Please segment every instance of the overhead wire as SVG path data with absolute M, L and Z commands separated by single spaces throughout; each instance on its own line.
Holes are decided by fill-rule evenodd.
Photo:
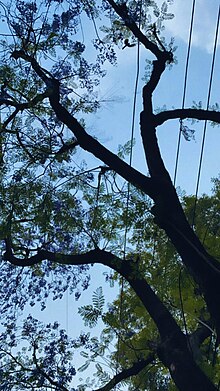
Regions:
M 195 10 L 196 0 L 193 0 L 191 14 L 191 18 L 189 34 L 188 45 L 186 60 L 185 69 L 184 83 L 183 90 L 182 105 L 182 109 L 184 108 L 185 104 L 186 93 L 187 87 L 188 71 L 190 55 L 192 39 L 193 26 L 194 22 L 194 16 Z M 180 150 L 181 140 L 182 129 L 181 128 L 181 122 L 180 124 L 179 134 L 178 137 L 177 148 L 175 165 L 174 178 L 174 187 L 176 183 L 177 171 L 178 167 Z
M 133 152 L 134 130 L 136 108 L 137 90 L 139 77 L 140 59 L 139 60 L 140 55 L 139 51 L 140 49 L 140 45 L 138 41 L 137 60 L 137 69 L 136 76 L 134 93 L 133 108 L 131 134 L 131 147 L 129 163 L 131 166 L 132 162 Z M 182 108 L 184 108 L 185 102 L 187 82 L 189 61 L 191 45 L 193 25 L 194 20 L 195 4 L 195 0 L 193 0 L 191 16 L 190 30 L 188 47 L 186 63 L 185 71 L 184 86 L 182 104 Z M 123 257 L 125 260 L 126 254 L 126 250 L 128 230 L 128 224 L 127 224 L 129 204 L 130 194 L 130 183 L 128 183 L 128 188 L 126 204 L 126 208 L 125 227 L 124 240 Z M 124 284 L 124 280 L 122 276 L 121 282 L 120 303 L 120 311 L 119 309 L 120 317 L 120 323 L 123 323 L 123 306 Z M 178 163 L 179 157 L 181 137 L 181 128 L 180 128 L 178 141 L 176 158 L 174 180 L 174 185 L 176 181 Z M 118 353 L 119 355 L 120 341 L 120 337 L 118 337 Z M 186 324 L 185 317 L 184 319 L 184 325 Z M 179 282 L 180 284 L 180 279 Z
M 129 166 L 132 166 L 133 154 L 134 135 L 135 127 L 136 108 L 137 100 L 137 93 L 139 80 L 140 70 L 140 43 L 138 39 L 137 46 L 136 69 L 136 73 L 134 90 L 133 103 L 132 113 L 131 130 L 130 143 Z M 123 257 L 124 262 L 126 258 L 127 239 L 128 235 L 128 216 L 130 196 L 131 187 L 130 182 L 128 182 L 127 189 L 126 203 L 125 210 L 125 229 L 124 234 Z M 124 279 L 122 276 L 120 280 L 121 285 L 120 294 L 119 319 L 121 325 L 123 325 L 123 310 L 124 288 Z M 117 351 L 117 364 L 119 364 L 120 348 L 120 335 L 118 336 Z M 140 6 L 140 12 L 139 27 L 140 29 L 141 22 L 142 0 Z M 116 368 L 116 372 L 119 370 Z
M 196 209 L 198 198 L 198 194 L 201 175 L 203 158 L 204 156 L 204 152 L 206 136 L 207 128 L 207 119 L 204 123 L 203 134 L 201 146 L 200 156 L 198 170 L 195 195 L 195 200 L 193 212 L 192 223 L 192 228 L 195 225 Z M 216 55 L 219 28 L 220 18 L 220 3 L 219 6 L 216 24 L 215 35 L 213 50 L 213 54 L 212 59 L 209 84 L 207 99 L 206 110 L 208 110 L 209 109 L 212 86 L 213 80 L 214 70 Z
M 189 67 L 190 55 L 192 43 L 193 30 L 194 22 L 195 10 L 196 4 L 196 0 L 192 0 L 192 4 L 190 22 L 188 43 L 186 59 L 184 77 L 183 89 L 182 104 L 182 109 L 184 109 L 185 105 L 186 96 L 187 88 L 188 73 Z M 183 326 L 185 330 L 186 336 L 188 339 L 188 332 L 185 314 L 184 311 L 183 299 L 182 294 L 181 282 L 182 278 L 182 267 L 180 267 L 178 281 L 178 286 L 181 312 L 183 321 Z M 177 147 L 176 154 L 175 162 L 174 177 L 173 182 L 175 187 L 176 183 L 177 175 L 179 160 L 181 142 L 182 130 L 182 122 L 180 119 L 180 127 L 178 135 Z M 189 346 L 190 348 L 190 343 Z
M 184 109 L 185 104 L 187 85 L 188 71 L 190 54 L 192 38 L 193 27 L 196 1 L 193 0 L 191 15 L 191 19 L 189 35 L 188 47 L 186 61 L 183 92 L 182 107 Z M 213 76 L 214 67 L 218 33 L 220 14 L 220 5 L 219 10 L 217 22 L 214 47 L 212 64 L 208 95 L 207 102 L 207 108 L 208 110 L 210 99 L 211 91 Z M 196 190 L 196 197 L 198 196 L 199 180 L 200 180 L 202 160 L 203 158 L 207 121 L 206 122 L 204 128 L 202 144 L 200 157 L 199 168 Z M 181 135 L 182 131 L 180 126 L 180 129 L 178 139 L 176 158 L 175 166 L 174 179 L 174 186 L 176 181 L 180 149 L 181 139 Z M 183 301 L 181 289 L 181 271 L 180 269 L 179 282 L 179 286 L 181 305 L 181 310 L 183 314 L 184 327 L 186 331 L 186 335 L 188 334 L 187 329 L 186 321 L 184 313 L 183 305 Z M 133 136 L 135 114 L 136 100 L 136 92 L 135 93 L 134 98 L 134 102 L 132 124 L 132 131 L 131 140 L 133 140 L 134 134 Z M 121 312 L 119 317 L 122 318 L 123 290 L 124 288 L 122 279 L 120 303 Z M 127 242 L 128 228 L 126 223 L 124 242 L 124 258 L 126 254 L 126 244 Z M 129 201 L 130 193 L 130 184 L 128 184 L 128 192 L 126 208 L 126 213 L 128 214 Z M 130 160 L 130 165 L 132 162 L 132 145 L 131 147 Z M 136 81 L 135 88 L 135 92 L 136 90 L 136 86 L 138 83 L 138 75 Z M 139 62 L 138 65 L 138 69 L 137 76 L 139 73 Z
M 198 196 L 198 192 L 200 180 L 202 164 L 204 152 L 205 141 L 207 126 L 207 121 L 205 121 L 204 125 L 200 156 L 196 187 L 195 198 L 195 202 L 193 212 L 192 227 L 194 226 L 195 220 L 196 207 Z M 218 35 L 220 16 L 220 4 L 219 6 L 218 15 L 217 20 L 215 34 L 213 54 L 211 68 L 209 86 L 207 100 L 206 110 L 208 110 L 210 101 L 214 69 L 216 52 Z M 193 0 L 189 38 L 187 55 L 185 72 L 183 93 L 182 108 L 184 108 L 186 92 L 188 71 L 189 59 L 191 44 L 193 25 L 194 16 L 195 8 L 195 0 Z M 185 327 L 186 336 L 188 339 L 188 333 L 186 320 L 184 310 L 182 292 L 181 286 L 182 268 L 180 268 L 179 277 L 179 290 L 181 310 L 183 319 L 184 329 Z M 181 125 L 180 128 L 177 149 L 175 168 L 174 179 L 174 186 L 176 181 L 178 162 L 180 149 L 181 135 Z M 189 342 L 189 346 L 191 350 L 191 347 Z

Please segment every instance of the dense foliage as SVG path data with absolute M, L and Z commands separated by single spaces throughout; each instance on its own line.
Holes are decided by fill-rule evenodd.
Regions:
M 219 272 L 219 179 L 215 180 L 212 196 L 203 196 L 197 200 L 177 193 L 164 166 L 157 143 L 156 128 L 171 118 L 205 120 L 220 124 L 220 113 L 216 110 L 204 110 L 197 108 L 153 112 L 152 97 L 163 72 L 175 62 L 173 40 L 167 42 L 163 36 L 164 21 L 174 18 L 169 11 L 169 0 L 163 2 L 160 8 L 154 0 L 118 2 L 112 0 L 92 1 L 45 0 L 33 2 L 18 0 L 0 4 L 1 20 L 3 25 L 1 37 L 0 94 L 1 117 L 0 122 L 0 200 L 1 214 L 0 229 L 1 251 L 0 279 L 1 321 L 0 352 L 0 389 L 5 390 L 110 390 L 123 380 L 131 390 L 216 390 L 219 382 L 220 289 Z M 107 63 L 113 66 L 117 63 L 117 50 L 142 45 L 154 60 L 148 62 L 143 90 L 143 110 L 140 117 L 140 124 L 144 151 L 149 171 L 146 176 L 125 162 L 132 149 L 132 141 L 118 148 L 118 153 L 113 153 L 102 145 L 86 126 L 87 118 L 97 112 L 102 103 L 97 91 L 97 86 L 106 74 L 105 67 Z M 88 304 L 80 307 L 79 312 L 86 325 L 92 328 L 101 320 L 103 329 L 99 337 L 86 332 L 70 338 L 57 322 L 44 324 L 30 315 L 25 320 L 23 314 L 29 304 L 33 308 L 37 303 L 43 311 L 51 300 L 61 300 L 67 290 L 77 300 L 90 283 L 90 265 L 101 264 L 109 267 L 105 282 L 121 286 L 121 295 L 106 309 L 102 287 L 97 288 Z M 96 373 L 94 378 L 83 379 L 80 385 L 75 381 L 77 370 L 82 373 L 92 366 Z M 84 360 L 82 368 L 76 368 L 74 356 L 79 349 Z M 182 123 L 182 135 L 188 140 L 193 132 Z M 196 205 L 196 225 L 191 227 Z M 82 156 L 81 150 L 92 153 L 93 159 L 85 152 Z

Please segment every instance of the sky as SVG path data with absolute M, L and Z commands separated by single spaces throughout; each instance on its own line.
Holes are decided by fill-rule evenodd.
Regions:
M 107 75 L 100 87 L 100 95 L 109 102 L 105 103 L 99 112 L 89 120 L 89 131 L 97 136 L 104 145 L 116 152 L 119 143 L 123 144 L 130 139 L 134 88 L 136 75 L 137 47 L 118 51 L 118 64 L 117 68 L 107 67 Z M 206 107 L 215 32 L 219 4 L 217 0 L 197 0 L 195 9 L 191 51 L 189 63 L 185 107 L 190 107 L 193 103 L 201 100 L 204 108 Z M 155 108 L 165 105 L 169 108 L 182 108 L 186 56 L 188 47 L 189 31 L 192 6 L 192 0 L 175 0 L 169 10 L 175 14 L 174 20 L 167 22 L 167 36 L 174 36 L 178 48 L 176 52 L 178 63 L 171 70 L 167 70 L 160 83 L 154 98 Z M 195 194 L 204 123 L 193 125 L 189 122 L 184 123 L 195 130 L 195 140 L 187 141 L 181 139 L 180 151 L 176 185 L 189 194 Z M 220 128 L 208 125 L 207 129 L 201 175 L 199 186 L 199 194 L 210 193 L 212 185 L 210 179 L 218 175 L 220 166 Z M 165 125 L 161 126 L 158 130 L 158 137 L 161 150 L 166 166 L 173 178 L 179 127 L 179 121 L 170 121 Z M 143 83 L 141 79 L 144 73 L 145 60 L 149 54 L 141 48 L 140 64 L 141 72 L 137 94 L 137 100 L 135 130 L 136 143 L 133 152 L 133 165 L 143 172 L 147 173 L 146 163 L 142 152 L 139 127 L 139 113 L 142 108 L 142 91 Z M 219 101 L 220 81 L 220 51 L 218 42 L 211 95 L 211 105 Z M 109 300 L 113 297 L 111 291 L 106 294 Z M 93 290 L 95 287 L 95 282 L 93 278 L 92 283 Z M 118 388 L 124 390 L 122 386 Z
M 89 120 L 91 133 L 96 135 L 106 146 L 116 151 L 119 143 L 123 144 L 130 139 L 131 122 L 135 79 L 136 75 L 137 47 L 118 51 L 118 64 L 117 68 L 107 67 L 108 73 L 100 88 L 100 95 L 113 101 L 104 104 L 100 112 Z M 190 107 L 193 103 L 201 100 L 204 108 L 206 107 L 216 23 L 218 11 L 218 2 L 213 0 L 209 1 L 197 0 L 195 8 L 192 41 L 189 63 L 185 107 Z M 178 59 L 178 64 L 164 74 L 156 91 L 154 99 L 155 109 L 165 105 L 169 108 L 182 108 L 184 76 L 192 5 L 192 0 L 176 0 L 169 10 L 176 15 L 174 19 L 166 23 L 167 36 L 174 36 L 178 48 L 175 53 Z M 176 185 L 189 194 L 194 194 L 198 172 L 198 167 L 204 123 L 191 127 L 196 130 L 195 139 L 189 142 L 182 140 L 179 159 L 177 180 Z M 211 188 L 210 178 L 218 175 L 220 159 L 218 148 L 220 139 L 218 127 L 213 128 L 208 125 L 199 190 L 199 193 L 210 192 Z M 165 163 L 172 177 L 174 172 L 179 125 L 179 121 L 170 121 L 158 129 L 158 137 Z M 150 57 L 142 46 L 140 61 L 141 72 L 137 96 L 135 136 L 136 144 L 133 151 L 134 156 L 133 165 L 146 174 L 146 165 L 142 151 L 139 128 L 139 113 L 142 108 L 142 100 L 141 93 L 143 85 L 142 77 L 144 73 L 145 59 Z M 219 80 L 220 53 L 217 49 L 210 104 L 213 104 L 219 100 Z M 190 128 L 191 123 L 186 121 L 185 124 Z
M 136 74 L 137 52 L 137 47 L 118 51 L 118 64 L 116 68 L 106 64 L 107 74 L 99 88 L 101 97 L 106 100 L 97 114 L 88 118 L 88 128 L 90 133 L 95 135 L 105 146 L 116 152 L 119 144 L 123 144 L 130 139 L 134 90 Z M 190 57 L 186 95 L 185 107 L 190 107 L 193 103 L 201 100 L 204 108 L 206 107 L 216 22 L 219 4 L 217 0 L 196 0 L 195 19 L 193 29 L 191 53 Z M 155 108 L 166 106 L 178 108 L 182 106 L 184 76 L 192 4 L 192 0 L 174 0 L 174 4 L 170 6 L 170 11 L 175 14 L 175 18 L 167 23 L 167 35 L 175 37 L 178 48 L 176 52 L 178 63 L 171 70 L 167 70 L 160 83 L 154 97 Z M 88 303 L 94 290 L 105 281 L 101 276 L 105 270 L 96 265 L 90 289 L 86 291 L 77 304 L 72 297 L 66 295 L 63 302 L 53 302 L 46 311 L 39 314 L 36 310 L 36 316 L 45 321 L 57 320 L 58 311 L 61 325 L 66 328 L 72 336 L 76 336 L 84 327 L 77 314 L 77 307 Z M 198 167 L 204 123 L 193 125 L 185 123 L 196 130 L 195 139 L 190 141 L 181 140 L 179 160 L 176 185 L 189 194 L 195 194 L 196 183 L 198 172 Z M 207 130 L 199 191 L 199 193 L 210 192 L 211 186 L 210 178 L 218 176 L 220 163 L 219 147 L 220 143 L 220 128 L 208 125 Z M 179 121 L 170 121 L 165 125 L 160 127 L 157 134 L 163 158 L 172 178 L 174 172 L 179 125 Z M 146 174 L 147 170 L 141 146 L 139 127 L 139 114 L 142 109 L 142 92 L 145 61 L 148 56 L 147 52 L 141 47 L 140 64 L 141 72 L 138 85 L 135 127 L 135 136 L 136 142 L 133 152 L 133 165 Z M 211 104 L 219 101 L 220 81 L 220 51 L 218 46 L 216 58 L 211 96 Z M 109 290 L 105 283 L 104 290 L 108 302 L 117 294 L 116 289 Z M 83 155 L 80 151 L 76 156 L 79 162 Z M 98 282 L 96 275 L 100 275 Z M 33 309 L 31 310 L 34 317 Z
M 212 53 L 213 45 L 213 37 L 215 33 L 215 22 L 217 17 L 219 2 L 216 0 L 209 0 L 209 3 L 205 0 L 197 0 L 195 3 L 193 31 L 192 43 L 194 47 L 197 47 Z M 172 7 L 172 11 L 175 15 L 175 18 L 167 24 L 167 29 L 177 38 L 179 38 L 188 44 L 188 27 L 190 24 L 191 12 L 193 8 L 193 0 L 180 1 L 182 0 L 174 0 Z

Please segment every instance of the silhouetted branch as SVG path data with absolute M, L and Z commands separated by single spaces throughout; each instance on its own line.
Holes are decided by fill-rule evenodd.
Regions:
M 35 365 L 37 370 L 44 378 L 48 380 L 48 381 L 51 385 L 57 387 L 55 388 L 61 390 L 65 391 L 68 391 L 68 389 L 64 386 L 51 378 L 38 364 L 36 354 L 36 344 L 34 344 L 33 349 L 33 361 Z
M 142 190 L 153 199 L 154 199 L 158 189 L 156 183 L 148 177 L 144 175 L 119 158 L 119 157 L 106 148 L 94 138 L 88 134 L 75 117 L 73 117 L 59 101 L 60 97 L 59 90 L 59 81 L 47 75 L 48 71 L 43 70 L 34 58 L 26 54 L 22 50 L 13 52 L 13 57 L 16 59 L 21 58 L 30 63 L 38 75 L 45 83 L 47 87 L 47 92 L 51 105 L 59 120 L 64 124 L 72 131 L 80 146 L 85 150 L 91 153 L 112 169 L 126 180 Z
M 161 125 L 168 120 L 175 119 L 184 119 L 188 118 L 200 120 L 207 120 L 212 121 L 218 123 L 220 123 L 220 112 L 211 110 L 194 109 L 190 108 L 184 108 L 186 109 L 181 109 L 169 110 L 161 112 L 155 115 L 154 116 L 154 122 L 155 126 L 157 126 Z
M 148 365 L 153 362 L 155 357 L 152 353 L 148 355 L 147 359 L 140 360 L 132 365 L 131 367 L 123 370 L 112 378 L 106 385 L 98 389 L 94 390 L 95 391 L 109 391 L 119 383 L 129 377 L 136 375 Z
M 145 48 L 151 51 L 157 58 L 161 60 L 165 63 L 166 61 L 171 62 L 173 61 L 173 56 L 171 52 L 160 50 L 157 45 L 149 40 L 142 32 L 135 22 L 129 14 L 129 10 L 126 4 L 127 3 L 118 4 L 114 3 L 116 2 L 112 0 L 107 0 L 108 2 L 119 16 L 121 17 L 125 24 L 139 41 L 141 43 L 145 46 Z

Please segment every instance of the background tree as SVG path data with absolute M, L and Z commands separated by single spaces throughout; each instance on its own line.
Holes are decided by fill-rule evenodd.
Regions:
M 88 264 L 103 264 L 117 272 L 133 290 L 127 287 L 125 303 L 129 304 L 135 292 L 139 318 L 145 323 L 151 317 L 150 336 L 132 319 L 129 327 L 124 329 L 112 315 L 105 318 L 111 327 L 118 330 L 126 356 L 117 358 L 123 369 L 110 380 L 102 376 L 102 369 L 98 368 L 101 380 L 108 383 L 99 390 L 112 389 L 116 384 L 129 376 L 136 375 L 159 360 L 161 364 L 156 370 L 160 387 L 173 389 L 163 372 L 168 370 L 176 387 L 180 390 L 217 390 L 218 378 L 204 370 L 203 350 L 208 338 L 215 335 L 215 353 L 219 342 L 220 324 L 219 304 L 220 300 L 220 267 L 215 253 L 207 252 L 206 246 L 214 239 L 206 233 L 199 239 L 186 217 L 177 193 L 160 154 L 156 133 L 158 127 L 170 119 L 178 118 L 182 121 L 187 118 L 220 122 L 219 111 L 194 108 L 165 110 L 159 113 L 154 112 L 152 98 L 166 67 L 174 63 L 173 42 L 167 44 L 161 34 L 164 20 L 172 18 L 165 1 L 160 9 L 155 1 L 130 1 L 123 3 L 110 0 L 99 2 L 76 1 L 72 3 L 52 0 L 40 3 L 18 1 L 10 5 L 1 4 L 3 17 L 7 25 L 1 44 L 1 88 L 0 103 L 2 108 L 1 129 L 1 239 L 4 244 L 1 272 L 1 315 L 7 317 L 7 330 L 12 340 L 7 346 L 14 347 L 14 334 L 8 331 L 16 328 L 15 320 L 19 310 L 23 310 L 27 302 L 34 306 L 36 299 L 45 309 L 47 297 L 61 298 L 68 287 L 78 298 L 80 286 L 85 290 L 89 284 Z M 143 109 L 140 115 L 140 126 L 144 152 L 149 171 L 147 176 L 125 162 L 121 155 L 113 153 L 86 131 L 85 114 L 94 113 L 100 105 L 94 88 L 105 74 L 102 67 L 105 61 L 116 62 L 115 48 L 140 44 L 154 57 L 143 92 Z M 52 342 L 45 352 L 45 358 L 38 358 L 39 341 L 32 340 L 30 363 L 24 363 L 20 353 L 16 356 L 3 346 L 1 355 L 4 384 L 16 387 L 48 387 L 66 390 L 76 370 L 65 361 L 64 353 L 69 345 L 63 343 L 63 332 L 61 332 L 58 347 Z M 174 295 L 183 279 L 184 292 L 192 291 L 193 305 L 198 314 L 189 321 L 188 330 L 183 314 L 182 298 L 178 303 Z M 81 308 L 81 315 L 93 325 L 102 313 L 103 301 L 101 293 L 97 291 L 93 301 L 93 307 Z M 79 40 L 78 35 L 82 25 L 82 18 L 89 18 L 93 23 L 96 36 L 87 53 L 86 43 Z M 74 163 L 74 155 L 80 147 L 100 160 L 95 169 L 88 168 L 83 162 L 79 168 Z M 141 350 L 147 346 L 143 356 L 134 353 L 136 348 L 127 350 L 126 333 L 135 333 Z M 125 254 L 123 247 L 122 227 L 132 234 L 131 246 L 133 254 Z M 96 354 L 100 354 L 98 340 L 91 341 L 87 336 L 80 339 L 80 343 Z M 130 197 L 119 187 L 118 175 L 130 184 Z M 163 241 L 158 243 L 149 213 L 153 215 Z M 102 15 L 105 26 L 98 29 L 97 21 Z M 162 282 L 168 289 L 167 294 L 157 286 Z M 151 374 L 143 388 L 151 387 Z M 219 193 L 216 191 L 212 204 L 213 209 Z M 210 199 L 200 201 L 210 208 Z M 190 132 L 187 127 L 182 126 L 183 133 Z M 203 231 L 198 224 L 198 236 Z M 49 338 L 56 338 L 49 330 Z M 123 312 L 123 319 L 130 315 Z M 91 64 L 86 57 L 95 60 Z M 125 201 L 129 207 L 124 211 Z M 62 356 L 57 364 L 57 355 Z M 190 302 L 186 300 L 187 311 Z M 211 362 L 205 355 L 206 363 Z M 79 86 L 81 93 L 75 91 Z M 169 280 L 172 275 L 172 285 Z
M 180 327 L 184 329 L 195 355 L 196 359 L 205 371 L 213 380 L 217 374 L 218 362 L 216 339 L 212 333 L 212 328 L 206 306 L 201 298 L 200 293 L 186 269 L 182 268 L 179 257 L 171 243 L 167 239 L 163 232 L 158 230 L 156 235 L 149 236 L 154 238 L 154 251 L 152 255 L 151 246 L 145 246 L 149 241 L 139 231 L 133 223 L 134 234 L 131 239 L 132 245 L 141 241 L 141 271 L 163 300 L 169 310 L 175 318 Z M 142 304 L 128 284 L 123 286 L 123 301 L 121 305 L 121 294 L 113 304 L 108 313 L 103 316 L 107 325 L 106 332 L 111 334 L 113 330 L 118 337 L 120 349 L 114 353 L 113 360 L 119 361 L 122 368 L 129 364 L 148 355 L 157 344 L 159 336 L 151 319 L 144 309 Z M 218 190 L 216 185 L 214 195 L 210 197 L 204 195 L 198 199 L 197 210 L 197 224 L 195 228 L 199 238 L 203 242 L 213 255 L 218 257 L 219 235 L 219 205 Z M 173 389 L 169 379 L 165 375 L 164 369 L 160 361 L 154 359 L 150 374 L 146 368 L 138 375 L 128 381 L 132 383 L 131 389 L 169 389 Z M 181 197 L 185 212 L 190 222 L 193 216 L 195 197 Z M 199 334 L 204 341 L 198 350 L 194 344 Z M 154 229 L 149 221 L 142 226 L 148 226 L 148 231 Z M 135 259 L 140 252 L 134 253 L 129 255 Z M 122 309 L 120 318 L 118 308 Z M 193 333 L 198 326 L 198 332 Z

